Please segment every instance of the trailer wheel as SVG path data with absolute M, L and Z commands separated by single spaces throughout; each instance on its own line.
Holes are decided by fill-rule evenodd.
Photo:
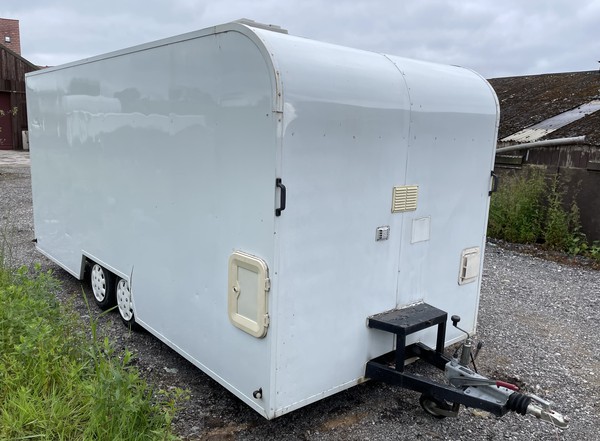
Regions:
M 132 298 L 129 283 L 126 279 L 119 279 L 116 285 L 116 296 L 119 313 L 123 322 L 129 329 L 134 330 L 138 329 L 140 327 L 136 324 L 133 309 Z
M 91 287 L 95 302 L 101 310 L 105 310 L 115 305 L 116 301 L 115 295 L 114 278 L 113 274 L 108 271 L 100 265 L 94 263 L 91 270 L 90 277 Z
M 452 406 L 444 401 L 427 394 L 422 394 L 419 400 L 421 407 L 429 414 L 435 417 L 435 418 L 442 419 L 446 417 L 446 415 L 440 413 L 439 411 L 452 411 Z

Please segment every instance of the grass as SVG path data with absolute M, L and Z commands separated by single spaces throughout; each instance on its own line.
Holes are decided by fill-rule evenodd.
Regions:
M 586 236 L 581 230 L 579 210 L 575 200 L 567 201 L 565 192 L 557 176 L 547 177 L 542 170 L 532 169 L 529 173 L 510 176 L 504 179 L 498 192 L 492 194 L 487 236 L 515 243 L 538 243 L 549 249 L 565 252 L 572 255 L 582 255 L 600 261 L 600 242 L 588 243 Z
M 176 439 L 171 430 L 171 421 L 185 393 L 178 389 L 167 392 L 153 390 L 131 365 L 132 352 L 116 354 L 108 339 L 98 339 L 96 320 L 91 319 L 87 333 L 80 319 L 70 307 L 62 305 L 56 300 L 55 292 L 59 285 L 50 273 L 40 272 L 39 266 L 31 273 L 26 267 L 16 271 L 6 268 L 0 255 L 0 440 L 42 439 L 47 440 L 165 440 Z

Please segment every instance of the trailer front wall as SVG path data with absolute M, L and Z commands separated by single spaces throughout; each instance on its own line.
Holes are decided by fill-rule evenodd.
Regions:
M 227 267 L 229 255 L 237 249 L 260 256 L 270 264 L 274 259 L 273 243 L 276 154 L 278 120 L 273 111 L 273 71 L 251 39 L 235 31 L 179 41 L 81 63 L 28 77 L 34 218 L 38 248 L 75 275 L 80 277 L 82 253 L 130 281 L 137 321 L 240 396 L 266 417 L 270 401 L 252 399 L 252 392 L 260 386 L 269 397 L 271 335 L 259 340 L 230 325 L 227 310 Z
M 288 189 L 288 207 L 277 222 L 279 263 L 276 317 L 278 321 L 276 360 L 277 415 L 284 413 L 362 381 L 366 361 L 394 349 L 392 335 L 366 328 L 367 316 L 422 301 L 463 317 L 462 327 L 473 332 L 477 313 L 480 277 L 468 284 L 458 285 L 462 250 L 477 247 L 483 255 L 490 174 L 492 169 L 498 111 L 494 93 L 485 80 L 467 69 L 401 59 L 257 30 L 266 41 L 282 76 L 284 104 L 284 124 L 281 175 Z M 419 194 L 416 210 L 399 213 L 391 212 L 393 187 L 417 185 Z M 375 240 L 377 227 L 390 227 L 388 240 Z M 411 338 L 433 344 L 435 336 L 425 332 Z M 462 336 L 450 325 L 446 343 L 458 340 Z
M 390 213 L 391 187 L 404 181 L 409 122 L 409 100 L 403 81 L 396 68 L 382 55 L 276 34 L 267 34 L 266 38 L 282 76 L 284 104 L 281 176 L 287 188 L 288 206 L 277 221 L 279 248 L 277 311 L 278 328 L 276 358 L 277 414 L 284 413 L 359 382 L 367 360 L 393 349 L 393 336 L 368 331 L 365 324 L 368 316 L 394 307 L 400 240 L 400 234 L 391 234 L 389 241 L 376 243 L 375 228 L 387 224 L 395 232 L 399 230 L 399 218 Z
M 495 93 L 487 81 L 472 71 L 455 66 L 447 66 L 390 56 L 390 60 L 402 71 L 413 103 L 411 110 L 409 150 L 406 160 L 406 182 L 419 184 L 419 199 L 417 210 L 406 214 L 402 230 L 402 242 L 408 245 L 401 248 L 397 296 L 397 305 L 404 305 L 421 299 L 451 314 L 461 315 L 460 327 L 474 333 L 476 328 L 489 201 L 490 180 L 493 167 L 499 117 L 499 108 Z M 458 282 L 462 250 L 480 248 L 479 275 L 473 282 L 460 285 Z M 414 226 L 423 218 L 429 225 L 429 236 L 427 240 L 414 242 Z M 447 344 L 464 338 L 464 334 L 448 323 L 446 336 Z M 435 341 L 435 329 L 424 332 L 420 338 L 431 342 Z

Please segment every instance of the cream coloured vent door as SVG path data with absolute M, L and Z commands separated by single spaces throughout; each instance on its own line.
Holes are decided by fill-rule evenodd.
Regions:
M 232 324 L 243 331 L 259 339 L 265 336 L 269 327 L 268 305 L 267 296 L 270 289 L 270 282 L 267 264 L 262 259 L 240 251 L 236 251 L 229 257 L 228 286 L 228 315 Z

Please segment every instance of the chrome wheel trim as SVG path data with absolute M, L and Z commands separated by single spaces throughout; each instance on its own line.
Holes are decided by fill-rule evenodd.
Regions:
M 117 289 L 116 293 L 119 312 L 122 318 L 127 322 L 132 321 L 134 313 L 133 312 L 132 298 L 130 290 L 129 284 L 125 279 L 120 279 L 117 285 Z
M 105 271 L 99 264 L 94 264 L 92 268 L 91 275 L 91 285 L 94 297 L 100 303 L 104 301 L 106 297 L 107 290 L 106 281 L 107 283 Z

